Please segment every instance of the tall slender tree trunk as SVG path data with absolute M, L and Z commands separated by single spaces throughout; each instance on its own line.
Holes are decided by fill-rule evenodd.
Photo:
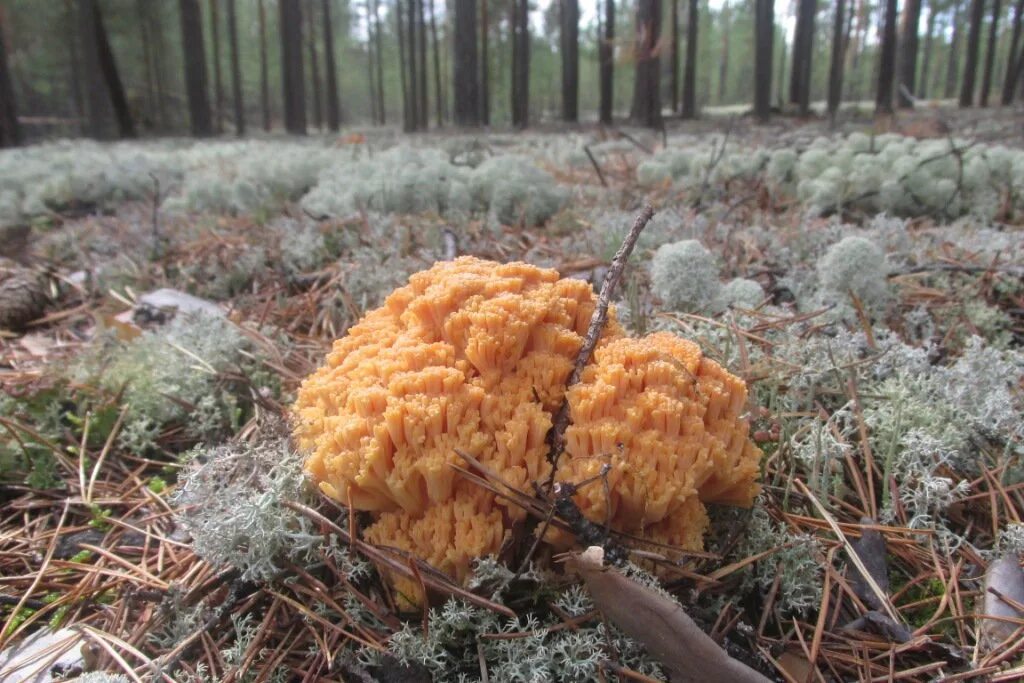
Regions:
M 615 38 L 615 5 L 614 0 L 604 0 L 604 6 L 605 16 L 603 26 L 603 33 L 599 38 L 598 54 L 599 58 L 599 88 L 600 92 L 599 117 L 602 124 L 610 125 L 613 121 L 614 44 Z
M 836 0 L 832 42 L 832 49 L 827 102 L 828 112 L 833 123 L 838 112 L 841 101 L 844 62 L 846 49 L 844 32 L 845 12 L 845 0 Z
M 410 96 L 410 130 L 419 130 L 421 117 L 419 106 L 421 101 L 420 90 L 420 82 L 417 69 L 417 15 L 416 0 L 408 0 L 406 8 L 407 31 L 406 40 L 407 74 Z
M 146 0 L 136 0 L 136 11 L 145 72 L 146 96 L 146 121 L 142 127 L 152 127 L 157 117 L 158 104 L 155 84 L 156 80 L 154 71 L 153 44 L 148 16 Z
M 731 13 L 728 1 L 723 4 L 721 12 L 721 52 L 719 65 L 718 95 L 717 99 L 719 104 L 725 103 L 727 92 L 731 28 Z
M 1017 0 L 1014 12 L 1012 34 L 1003 86 L 1001 96 L 1001 104 L 1005 106 L 1011 104 L 1015 94 L 1018 79 L 1018 64 L 1020 59 L 1018 53 L 1022 24 L 1022 15 L 1024 15 L 1024 0 Z
M 960 107 L 970 107 L 974 104 L 975 83 L 980 44 L 981 31 L 984 18 L 985 0 L 972 0 L 970 11 L 970 23 L 965 61 L 963 72 L 959 102 Z
M 513 126 L 524 129 L 529 123 L 529 65 L 530 59 L 529 6 L 529 0 L 513 0 L 513 48 L 511 105 Z
M 954 11 L 952 23 L 952 28 L 943 93 L 943 98 L 950 99 L 955 95 L 958 78 L 958 62 L 961 33 L 962 13 L 962 0 L 954 0 Z
M 670 39 L 669 43 L 670 79 L 671 111 L 678 114 L 680 107 L 680 86 L 681 82 L 680 71 L 679 44 L 680 40 L 679 33 L 680 26 L 679 9 L 679 0 L 671 0 L 670 17 Z
M 209 18 L 212 29 L 212 56 L 214 79 L 215 104 L 214 109 L 214 129 L 217 134 L 221 133 L 223 129 L 224 107 L 224 94 L 221 64 L 220 17 L 219 19 L 219 0 L 209 0 Z
M 397 28 L 399 55 L 399 71 L 402 96 L 403 122 L 403 130 L 408 133 L 415 128 L 415 118 L 413 110 L 415 99 L 413 92 L 415 78 L 409 75 L 409 61 L 406 56 L 409 51 L 406 36 L 407 30 L 405 26 L 405 20 L 402 0 L 396 0 L 394 9 Z
M 375 28 L 374 32 L 375 36 L 376 70 L 377 68 L 377 86 L 378 110 L 380 117 L 380 124 L 386 125 L 386 106 L 383 83 L 383 58 L 382 35 L 382 26 L 379 13 L 379 0 L 373 0 L 373 11 Z
M 684 119 L 692 119 L 696 117 L 696 72 L 697 46 L 699 22 L 699 0 L 689 0 L 689 7 L 687 19 L 686 60 L 683 75 L 683 84 L 680 115 Z
M 373 19 L 373 0 L 367 0 L 365 5 L 367 28 L 367 34 L 366 56 L 368 73 L 367 86 L 371 118 L 374 124 L 380 124 L 376 87 L 376 82 L 375 33 L 375 27 Z
M 993 79 L 993 70 L 998 39 L 998 26 L 1001 10 L 1001 0 L 993 0 L 992 14 L 992 18 L 990 23 L 988 40 L 980 99 L 980 107 L 987 107 L 990 92 Z
M 184 57 L 185 79 L 189 107 L 192 136 L 201 137 L 210 136 L 214 133 L 208 96 L 207 74 L 200 8 L 197 0 L 179 0 L 182 40 L 182 50 Z
M 10 74 L 4 37 L 6 28 L 3 24 L 4 15 L 0 12 L 0 147 L 10 147 L 19 145 L 24 141 L 18 119 L 14 88 Z
M 292 134 L 305 135 L 307 126 L 302 48 L 302 11 L 301 0 L 279 0 L 279 12 L 281 48 L 283 94 L 285 109 L 285 129 Z
M 268 66 L 267 32 L 264 0 L 258 0 L 258 12 L 260 60 L 261 106 L 263 127 L 265 131 L 271 131 L 271 119 Z
M 893 89 L 895 78 L 895 67 L 898 13 L 897 8 L 897 0 L 886 0 L 879 64 L 876 99 L 876 114 L 887 114 L 893 112 Z
M 488 0 L 481 0 L 480 41 L 480 104 L 481 108 L 480 115 L 480 122 L 486 126 L 490 126 L 490 68 L 489 35 L 490 31 L 489 8 Z
M 313 126 L 318 130 L 323 130 L 323 107 L 318 52 L 317 48 L 315 18 L 314 19 L 315 0 L 309 0 L 305 6 L 306 26 L 305 37 L 309 55 L 310 71 L 310 83 L 312 98 L 313 118 Z
M 578 121 L 579 50 L 579 5 L 578 0 L 561 0 L 560 9 L 560 29 L 562 80 L 562 116 L 565 121 L 572 122 Z
M 759 121 L 766 122 L 770 119 L 773 63 L 773 46 L 775 29 L 774 24 L 774 0 L 755 0 L 754 47 L 754 109 L 755 115 Z
M 926 99 L 930 90 L 931 63 L 934 46 L 934 38 L 936 15 L 935 1 L 933 0 L 929 4 L 929 9 L 928 18 L 926 24 L 926 33 L 923 50 L 923 61 L 917 88 L 917 94 L 919 98 Z
M 639 124 L 654 128 L 660 128 L 662 124 L 660 86 L 660 59 L 658 55 L 662 13 L 660 0 L 638 0 L 637 5 L 636 34 L 636 61 L 633 98 L 631 117 Z
M 454 0 L 454 52 L 452 86 L 454 102 L 453 107 L 454 123 L 460 126 L 475 126 L 480 124 L 481 108 L 479 82 L 479 75 L 476 4 L 475 0 Z
M 813 49 L 817 9 L 817 0 L 799 0 L 797 22 L 792 53 L 790 92 L 790 102 L 798 105 L 801 116 L 806 116 L 809 112 L 811 75 L 812 73 Z
M 78 129 L 81 135 L 88 135 L 86 109 L 82 88 L 81 64 L 78 33 L 80 28 L 74 0 L 65 0 L 65 18 L 69 32 L 64 41 L 67 48 L 69 90 L 71 94 L 71 109 L 79 120 Z
M 118 128 L 119 136 L 123 138 L 132 138 L 136 136 L 136 131 L 129 107 L 126 94 L 109 40 L 108 36 L 98 3 L 94 3 L 95 15 L 95 24 L 97 31 L 97 45 L 99 49 L 99 62 L 104 81 L 113 109 Z
M 113 120 L 112 109 L 106 89 L 100 64 L 98 38 L 99 33 L 97 23 L 98 8 L 95 0 L 78 0 L 78 12 L 79 42 L 81 46 L 82 68 L 86 95 L 85 104 L 87 124 L 85 128 L 87 136 L 98 139 L 106 139 L 114 137 L 112 122 Z
M 418 128 L 425 131 L 429 126 L 428 58 L 425 8 L 425 0 L 415 0 L 417 22 L 417 41 L 418 57 L 416 61 L 418 80 L 419 78 Z
M 434 0 L 429 0 L 430 26 L 434 75 L 435 102 L 436 112 L 436 122 L 439 128 L 443 125 L 445 116 L 442 83 L 441 63 L 440 58 L 441 48 L 438 37 Z
M 243 136 L 246 128 L 242 84 L 238 38 L 236 4 L 236 0 L 227 0 L 227 16 L 229 37 L 233 103 L 234 111 L 234 120 L 236 135 Z
M 897 99 L 898 106 L 905 109 L 913 107 L 913 98 L 916 88 L 917 55 L 919 43 L 918 29 L 919 25 L 921 8 L 921 0 L 905 0 L 899 44 L 899 75 Z
M 333 27 L 331 12 L 331 0 L 322 0 L 323 39 L 325 56 L 324 61 L 326 92 L 326 116 L 327 126 L 330 131 L 335 132 L 339 130 L 341 117 L 334 46 Z M 372 70 L 369 76 L 372 82 Z

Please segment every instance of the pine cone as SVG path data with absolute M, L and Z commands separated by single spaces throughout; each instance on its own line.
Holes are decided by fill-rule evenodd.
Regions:
M 21 266 L 8 259 L 0 258 L 0 329 L 19 330 L 26 324 L 42 315 L 48 299 L 45 284 L 45 278 L 32 269 Z

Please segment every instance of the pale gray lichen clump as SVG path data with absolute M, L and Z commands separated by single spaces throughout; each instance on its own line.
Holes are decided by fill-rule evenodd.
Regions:
M 686 312 L 706 311 L 712 309 L 721 290 L 717 266 L 713 256 L 698 240 L 684 240 L 659 247 L 651 262 L 652 290 L 668 309 Z
M 736 307 L 746 309 L 754 309 L 765 301 L 765 292 L 759 283 L 753 280 L 744 278 L 736 278 L 723 285 L 718 298 L 718 306 L 723 309 L 731 307 Z
M 887 281 L 888 267 L 884 252 L 873 241 L 857 236 L 848 236 L 832 246 L 818 262 L 817 269 L 822 296 L 827 302 L 843 306 L 850 303 L 850 294 L 855 295 L 869 313 L 878 314 L 884 311 L 890 299 L 890 293 Z

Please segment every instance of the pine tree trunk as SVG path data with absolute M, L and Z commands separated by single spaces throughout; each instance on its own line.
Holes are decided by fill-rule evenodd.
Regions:
M 78 129 L 80 134 L 87 135 L 87 125 L 86 108 L 82 88 L 83 83 L 78 35 L 79 28 L 74 0 L 65 0 L 65 19 L 68 29 L 68 34 L 63 38 L 67 48 L 69 90 L 71 94 L 71 109 L 79 120 Z M 11 85 L 13 93 L 13 81 Z
M 319 60 L 317 48 L 315 18 L 314 19 L 315 0 L 309 0 L 305 6 L 306 24 L 305 37 L 309 55 L 310 71 L 310 84 L 312 97 L 313 125 L 317 130 L 323 130 L 323 105 L 321 93 L 321 84 L 319 70 Z
M 970 23 L 964 68 L 961 83 L 959 103 L 960 107 L 970 107 L 974 104 L 975 83 L 980 44 L 981 31 L 984 18 L 985 0 L 972 0 L 970 12 Z
M 561 0 L 560 9 L 561 29 L 560 33 L 561 45 L 562 89 L 562 115 L 564 120 L 568 122 L 578 122 L 579 53 L 579 5 L 578 0 Z
M 10 74 L 4 37 L 6 27 L 2 23 L 4 17 L 0 13 L 0 148 L 20 145 L 24 141 L 18 120 L 14 88 Z
M 899 68 L 900 72 L 898 86 L 897 101 L 900 108 L 908 109 L 913 107 L 913 101 L 912 97 L 916 90 L 917 55 L 919 43 L 918 29 L 921 9 L 921 0 L 905 0 L 899 44 Z
M 481 107 L 479 89 L 479 70 L 477 46 L 477 27 L 476 4 L 475 0 L 454 0 L 454 52 L 452 86 L 454 102 L 453 111 L 455 125 L 463 126 L 476 126 L 480 124 Z
M 326 92 L 326 120 L 328 129 L 333 132 L 338 132 L 340 125 L 341 117 L 334 46 L 333 27 L 330 8 L 332 0 L 322 0 L 322 19 L 323 25 L 324 61 Z M 369 76 L 372 80 L 372 70 Z
M 98 4 L 97 2 L 94 6 L 96 13 L 97 43 L 99 50 L 99 62 L 107 92 L 110 98 L 118 128 L 119 136 L 123 138 L 136 138 L 135 126 L 129 108 L 125 91 Z
M 368 72 L 367 87 L 371 118 L 374 124 L 380 124 L 376 86 L 375 27 L 373 16 L 374 7 L 372 0 L 367 0 L 365 5 L 367 28 L 367 34 L 366 55 Z
M 680 101 L 680 85 L 681 81 L 680 74 L 679 41 L 679 0 L 671 0 L 669 53 L 670 69 L 671 110 L 675 113 L 679 113 Z
M 157 98 L 155 84 L 154 61 L 152 52 L 153 42 L 150 32 L 150 25 L 147 15 L 147 3 L 143 0 L 136 0 L 136 12 L 139 29 L 139 33 L 143 56 L 145 74 L 146 110 L 143 126 L 153 128 L 152 123 L 157 119 Z
M 378 0 L 373 0 L 374 4 L 375 42 L 376 57 L 378 110 L 380 115 L 380 123 L 385 126 L 387 121 L 386 110 L 386 105 L 383 82 L 383 58 L 382 25 L 379 13 L 379 4 Z
M 950 42 L 944 87 L 943 92 L 943 97 L 949 99 L 953 97 L 956 92 L 956 87 L 958 79 L 958 61 L 961 33 L 962 13 L 961 15 L 962 0 L 955 0 L 954 5 L 954 11 L 952 25 L 953 29 Z
M 264 0 L 258 0 L 259 43 L 260 47 L 260 67 L 261 101 L 262 120 L 264 130 L 269 132 L 271 128 L 271 119 L 268 66 L 267 33 Z
M 754 109 L 755 115 L 760 122 L 767 122 L 770 118 L 773 62 L 774 22 L 774 0 L 755 0 L 754 47 Z
M 660 128 L 662 124 L 660 89 L 660 59 L 658 55 L 658 44 L 660 39 L 661 17 L 661 0 L 638 0 L 637 7 L 636 34 L 636 63 L 631 117 L 638 124 L 653 128 Z
M 438 128 L 443 125 L 445 113 L 444 110 L 444 100 L 442 86 L 442 77 L 440 57 L 441 47 L 438 38 L 434 0 L 429 0 L 430 26 L 434 75 L 435 102 L 436 114 L 436 121 Z
M 790 91 L 790 102 L 798 105 L 800 116 L 807 116 L 809 112 L 810 94 L 810 85 L 812 69 L 814 36 L 817 10 L 817 0 L 799 0 L 797 23 L 792 52 L 792 56 Z
M 302 48 L 302 13 L 301 0 L 279 0 L 279 28 L 281 43 L 281 67 L 286 129 L 290 134 L 305 135 L 307 126 Z
M 236 0 L 227 0 L 227 16 L 229 37 L 233 103 L 236 135 L 244 136 L 246 127 L 239 52 L 237 22 Z
M 608 125 L 613 123 L 614 46 L 615 36 L 615 5 L 614 0 L 604 0 L 605 16 L 602 35 L 599 40 L 598 53 L 599 57 L 600 123 Z
M 419 80 L 419 96 L 418 111 L 419 115 L 418 128 L 425 131 L 429 126 L 428 59 L 426 21 L 424 0 L 415 0 L 417 21 L 417 46 L 418 50 L 417 67 L 417 73 Z
M 415 98 L 412 93 L 414 77 L 410 78 L 409 70 L 408 47 L 406 36 L 407 30 L 405 26 L 405 13 L 402 0 L 396 0 L 394 9 L 397 29 L 399 56 L 399 72 L 402 97 L 403 121 L 403 131 L 410 132 L 415 128 L 413 109 Z
M 687 19 L 686 54 L 686 62 L 684 66 L 680 118 L 687 119 L 692 119 L 696 117 L 696 67 L 699 18 L 699 0 L 689 0 L 689 9 Z
M 209 16 L 212 29 L 212 56 L 214 79 L 215 104 L 214 109 L 214 131 L 219 134 L 223 131 L 224 106 L 224 95 L 221 64 L 221 53 L 219 7 L 218 0 L 210 0 L 209 9 Z
M 895 65 L 898 15 L 897 6 L 897 0 L 886 0 L 884 22 L 882 33 L 882 42 L 880 48 L 880 53 L 876 100 L 876 114 L 889 114 L 893 112 L 893 89 L 895 78 Z
M 934 47 L 934 34 L 936 17 L 935 4 L 934 0 L 929 3 L 929 12 L 926 27 L 926 35 L 923 50 L 923 61 L 918 83 L 917 96 L 922 99 L 927 99 L 930 88 L 931 59 Z
M 1015 6 L 1011 41 L 1001 96 L 1001 104 L 1005 106 L 1010 105 L 1013 101 L 1018 80 L 1018 66 L 1019 58 L 1018 51 L 1022 25 L 1022 14 L 1024 14 L 1024 0 L 1018 0 Z
M 85 105 L 87 124 L 85 129 L 88 136 L 97 139 L 108 139 L 114 137 L 112 108 L 107 93 L 100 64 L 98 38 L 98 29 L 96 20 L 98 12 L 96 0 L 78 0 L 78 14 L 79 40 L 81 47 L 82 69 L 84 80 L 84 89 L 86 94 Z
M 841 100 L 845 51 L 846 47 L 844 38 L 845 0 L 836 0 L 832 42 L 832 49 L 827 102 L 828 112 L 833 123 L 838 112 Z
M 512 125 L 522 129 L 528 126 L 529 120 L 529 72 L 530 50 L 529 15 L 529 0 L 513 0 L 513 43 L 512 88 Z
M 722 20 L 721 37 L 721 52 L 719 64 L 718 103 L 723 104 L 726 100 L 728 76 L 730 45 L 731 27 L 731 14 L 728 2 L 724 2 L 721 13 Z
M 982 86 L 980 96 L 980 107 L 987 107 L 993 79 L 993 71 L 998 38 L 998 26 L 1001 10 L 1001 0 L 993 0 L 992 17 L 989 29 L 989 36 L 984 69 Z
M 179 0 L 186 89 L 188 98 L 192 136 L 205 137 L 214 134 L 208 96 L 207 73 L 202 31 L 202 21 L 198 0 Z
M 480 119 L 481 123 L 486 126 L 490 126 L 490 75 L 489 36 L 490 30 L 488 0 L 481 0 L 481 20 L 480 31 L 481 35 L 480 42 L 481 46 L 480 65 L 480 102 L 481 106 Z

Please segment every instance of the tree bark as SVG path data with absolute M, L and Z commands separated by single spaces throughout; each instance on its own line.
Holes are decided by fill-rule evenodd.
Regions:
M 221 65 L 221 53 L 219 7 L 218 0 L 209 0 L 209 17 L 212 30 L 212 56 L 214 79 L 215 104 L 214 109 L 214 129 L 217 134 L 221 133 L 223 129 L 224 107 L 224 94 Z
M 833 30 L 832 47 L 827 104 L 828 112 L 833 123 L 839 109 L 841 98 L 846 45 L 844 37 L 845 5 L 845 0 L 836 0 Z
M 428 65 L 427 50 L 425 6 L 424 0 L 414 0 L 416 10 L 417 42 L 418 56 L 416 60 L 417 74 L 419 80 L 418 129 L 425 130 L 429 127 L 429 119 Z
M 3 23 L 4 14 L 0 13 L 0 147 L 10 147 L 19 145 L 24 141 L 17 116 L 17 110 L 13 82 L 10 75 L 4 38 L 5 30 Z
M 756 118 L 763 123 L 770 120 L 773 62 L 774 22 L 774 0 L 755 0 L 754 45 L 754 110 Z
M 330 131 L 335 132 L 339 130 L 341 118 L 334 47 L 333 26 L 330 8 L 332 0 L 322 0 L 323 39 L 325 56 L 324 61 L 326 92 L 326 116 L 327 126 Z M 368 77 L 372 79 L 372 70 Z
M 721 12 L 721 52 L 719 64 L 718 103 L 721 104 L 726 101 L 728 78 L 731 29 L 731 12 L 728 2 L 724 2 Z
M 271 128 L 271 119 L 269 85 L 267 39 L 267 33 L 264 0 L 258 0 L 258 18 L 259 28 L 261 100 L 262 121 L 264 130 L 269 132 Z
M 366 54 L 368 73 L 367 85 L 371 117 L 374 124 L 380 123 L 376 84 L 375 30 L 373 15 L 374 8 L 372 0 L 366 0 L 365 7 L 367 27 L 367 37 Z
M 578 0 L 561 0 L 560 8 L 561 32 L 560 30 L 562 78 L 562 115 L 564 120 L 568 122 L 578 122 L 579 51 L 579 5 Z
M 179 0 L 186 87 L 188 99 L 192 135 L 198 137 L 210 136 L 214 133 L 208 95 L 207 73 L 202 31 L 202 21 L 198 0 Z
M 413 110 L 416 99 L 413 93 L 415 78 L 409 72 L 410 59 L 408 55 L 409 51 L 406 34 L 405 19 L 402 0 L 395 0 L 395 15 L 397 30 L 399 54 L 399 72 L 402 97 L 403 131 L 410 132 L 415 128 L 415 116 Z
M 513 126 L 524 129 L 529 123 L 529 82 L 530 38 L 528 16 L 529 0 L 513 0 L 513 45 L 511 105 Z
M 954 5 L 954 11 L 952 23 L 952 33 L 950 42 L 943 95 L 944 98 L 948 99 L 954 96 L 958 79 L 958 62 L 962 17 L 961 11 L 962 7 L 962 0 L 955 0 Z
M 454 104 L 453 108 L 454 122 L 460 126 L 476 126 L 480 124 L 481 109 L 478 78 L 479 72 L 477 41 L 476 0 L 454 0 L 454 31 L 453 88 Z
M 960 107 L 970 107 L 974 104 L 975 83 L 982 25 L 984 17 L 985 0 L 972 0 L 970 12 L 970 23 L 965 61 L 961 85 L 959 103 Z
M 99 52 L 99 65 L 110 101 L 115 115 L 119 136 L 123 138 L 132 138 L 136 136 L 135 126 L 129 108 L 125 91 L 102 17 L 98 2 L 94 2 L 95 24 L 97 32 L 96 41 Z
M 980 99 L 980 107 L 987 107 L 993 78 L 993 70 L 998 39 L 998 26 L 1001 10 L 1001 0 L 993 0 L 992 15 L 989 30 L 989 34 Z
M 95 0 L 78 0 L 78 14 L 79 40 L 81 47 L 82 69 L 84 79 L 86 123 L 85 130 L 88 136 L 97 139 L 108 139 L 114 137 L 112 121 L 113 117 L 110 101 L 107 94 L 99 59 L 98 30 L 96 19 L 98 11 Z
M 792 51 L 792 57 L 790 91 L 790 102 L 798 105 L 800 116 L 807 116 L 809 112 L 811 75 L 812 73 L 813 49 L 817 8 L 817 0 L 799 0 L 797 23 Z
M 613 121 L 613 97 L 614 63 L 615 17 L 615 7 L 614 0 L 604 0 L 604 6 L 605 16 L 603 28 L 603 35 L 599 37 L 598 53 L 599 57 L 599 72 L 600 90 L 599 117 L 602 124 L 610 125 Z
M 438 38 L 434 0 L 429 0 L 430 26 L 434 75 L 435 102 L 436 112 L 436 122 L 439 128 L 443 125 L 445 115 L 444 108 L 444 100 L 442 86 L 442 77 L 440 57 L 440 44 Z
M 308 49 L 310 68 L 310 84 L 312 97 L 313 125 L 317 130 L 323 130 L 323 106 L 318 54 L 316 40 L 316 31 L 314 13 L 315 7 L 314 0 L 309 0 L 305 6 L 306 22 L 305 40 Z
M 686 54 L 686 60 L 683 75 L 681 106 L 680 114 L 682 119 L 692 119 L 696 117 L 696 67 L 699 20 L 699 0 L 689 0 L 689 7 L 687 19 Z
M 380 124 L 386 125 L 386 106 L 383 83 L 383 52 L 381 24 L 379 12 L 379 0 L 373 0 L 373 8 L 375 28 L 375 42 L 377 77 L 377 87 L 378 109 L 380 116 Z
M 281 67 L 286 129 L 290 134 L 305 135 L 307 126 L 302 48 L 302 13 L 301 0 L 279 0 L 279 29 L 281 44 Z
M 898 15 L 897 6 L 897 0 L 886 0 L 884 21 L 880 51 L 879 67 L 876 98 L 876 114 L 888 114 L 893 112 L 893 88 L 895 80 L 895 65 Z
M 236 135 L 244 136 L 246 128 L 242 84 L 238 38 L 236 4 L 236 0 L 227 0 L 227 16 L 229 36 L 233 103 Z
M 921 10 L 921 0 L 905 0 L 899 44 L 899 68 L 900 72 L 897 97 L 898 107 L 906 109 L 913 107 L 913 96 L 916 90 L 917 55 L 919 44 L 918 30 Z
M 671 0 L 670 21 L 670 38 L 669 45 L 671 111 L 678 114 L 680 108 L 680 85 L 681 81 L 680 74 L 679 41 L 679 0 Z
M 143 127 L 153 127 L 152 123 L 156 120 L 158 107 L 155 83 L 156 81 L 154 70 L 153 43 L 150 33 L 150 23 L 148 19 L 147 3 L 143 0 L 138 0 L 135 5 L 139 29 L 145 74 L 146 94 L 146 115 L 143 119 Z
M 1001 105 L 1009 105 L 1013 102 L 1018 79 L 1018 64 L 1019 60 L 1018 51 L 1022 25 L 1022 14 L 1024 14 L 1024 0 L 1018 0 L 1015 6 L 1011 41 L 1001 96 Z
M 64 38 L 64 42 L 67 48 L 69 90 L 71 94 L 71 109 L 79 120 L 79 134 L 86 135 L 88 131 L 88 124 L 86 107 L 82 90 L 83 83 L 78 34 L 80 28 L 74 0 L 65 0 L 65 19 L 68 29 L 68 33 Z
M 919 98 L 924 99 L 928 97 L 930 81 L 931 64 L 934 42 L 934 33 L 936 17 L 935 1 L 929 2 L 929 12 L 926 24 L 926 33 L 923 50 L 923 61 L 917 88 L 917 94 Z
M 660 39 L 661 17 L 661 0 L 638 0 L 637 7 L 636 34 L 636 45 L 635 49 L 636 61 L 632 110 L 631 116 L 638 124 L 659 129 L 662 125 L 660 87 L 660 60 L 657 47 Z
M 481 47 L 480 64 L 480 122 L 486 126 L 490 126 L 490 68 L 489 45 L 489 11 L 488 0 L 481 0 L 480 43 Z

